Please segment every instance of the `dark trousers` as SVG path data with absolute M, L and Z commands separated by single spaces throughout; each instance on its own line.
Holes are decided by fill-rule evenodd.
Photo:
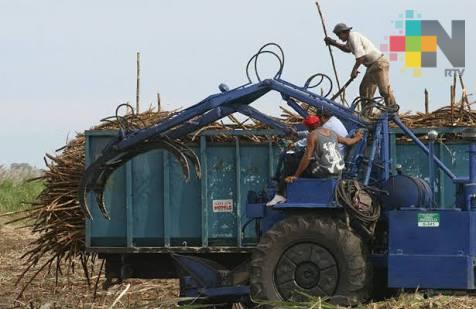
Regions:
M 304 150 L 299 152 L 291 153 L 282 152 L 280 156 L 280 161 L 282 161 L 282 166 L 279 171 L 278 186 L 276 193 L 280 195 L 285 196 L 287 183 L 286 182 L 286 177 L 294 175 L 304 154 Z M 327 170 L 319 168 L 316 161 L 311 161 L 300 177 L 307 178 L 321 178 L 336 177 L 340 177 L 340 173 L 337 175 L 330 174 Z M 278 164 L 278 170 L 279 168 L 279 162 Z
M 280 159 L 278 163 L 278 170 L 276 174 L 276 177 L 278 181 L 277 194 L 284 196 L 285 195 L 287 183 L 285 181 L 286 177 L 294 175 L 304 154 L 304 151 L 300 151 L 291 154 L 284 152 L 280 155 Z M 316 163 L 312 160 L 309 165 L 306 169 L 301 175 L 301 177 L 308 178 L 312 178 L 327 177 L 318 173 L 313 173 L 313 171 L 316 167 Z M 281 162 L 281 167 L 279 166 Z

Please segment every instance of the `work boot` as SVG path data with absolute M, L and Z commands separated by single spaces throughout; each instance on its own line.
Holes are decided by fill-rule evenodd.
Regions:
M 270 207 L 280 203 L 284 203 L 286 200 L 286 198 L 284 196 L 277 194 L 276 193 L 272 200 L 267 203 L 266 206 Z

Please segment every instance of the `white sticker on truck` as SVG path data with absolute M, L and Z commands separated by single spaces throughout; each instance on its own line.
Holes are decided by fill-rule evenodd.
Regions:
M 213 212 L 229 213 L 233 212 L 233 200 L 231 199 L 226 199 L 224 200 L 213 200 L 212 202 L 212 206 Z

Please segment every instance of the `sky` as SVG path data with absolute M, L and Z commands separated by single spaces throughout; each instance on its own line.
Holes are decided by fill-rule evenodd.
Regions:
M 127 101 L 135 103 L 136 73 L 136 53 L 141 52 L 141 108 L 156 103 L 157 91 L 161 94 L 162 107 L 168 110 L 192 105 L 218 90 L 217 86 L 223 82 L 233 88 L 246 82 L 244 69 L 247 61 L 263 43 L 276 42 L 284 48 L 286 62 L 282 78 L 301 86 L 310 74 L 321 72 L 333 76 L 329 53 L 323 42 L 324 37 L 320 20 L 313 0 L 203 0 L 199 1 L 145 0 L 64 1 L 56 0 L 0 0 L 0 138 L 1 142 L 0 165 L 24 161 L 42 169 L 44 152 L 52 153 L 75 135 L 98 123 L 100 119 L 113 114 L 116 106 Z M 379 46 L 387 36 L 395 33 L 393 22 L 406 10 L 413 9 L 422 14 L 422 19 L 437 19 L 450 34 L 451 20 L 465 20 L 466 38 L 466 61 L 464 78 L 469 94 L 476 90 L 476 60 L 473 56 L 476 48 L 473 17 L 476 6 L 475 0 L 412 0 L 388 1 L 366 0 L 352 1 L 320 0 L 329 32 L 337 22 L 345 22 Z M 391 62 L 390 78 L 396 99 L 402 110 L 423 111 L 423 89 L 430 91 L 430 109 L 448 105 L 450 78 L 444 76 L 444 69 L 452 67 L 444 55 L 439 51 L 437 68 L 424 69 L 420 78 L 413 77 L 411 71 L 402 71 L 403 62 Z M 341 83 L 348 79 L 354 60 L 351 55 L 333 50 Z M 256 107 L 270 114 L 279 114 L 280 96 L 271 95 L 266 97 Z M 263 58 L 261 75 L 272 76 L 273 62 Z M 349 97 L 357 96 L 361 76 L 347 90 Z

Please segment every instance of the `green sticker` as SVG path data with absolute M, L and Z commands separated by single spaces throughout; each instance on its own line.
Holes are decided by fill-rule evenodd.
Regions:
M 439 227 L 440 223 L 440 214 L 438 213 L 418 213 L 417 217 L 418 221 L 418 227 Z

